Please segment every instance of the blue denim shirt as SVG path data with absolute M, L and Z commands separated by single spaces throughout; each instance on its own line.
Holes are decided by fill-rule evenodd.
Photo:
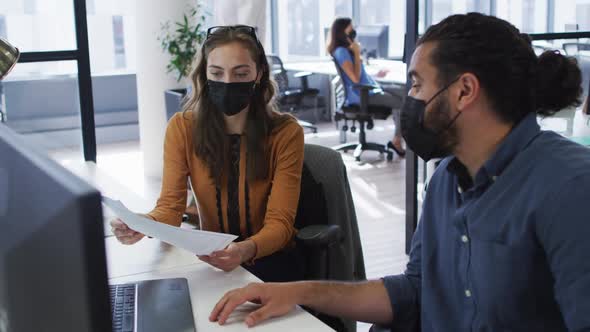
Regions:
M 413 240 L 409 263 L 404 274 L 383 279 L 389 295 L 394 315 L 394 325 L 400 328 L 420 324 L 423 331 L 590 331 L 590 150 L 554 133 L 540 130 L 533 113 L 517 124 L 491 157 L 478 172 L 472 181 L 463 165 L 454 157 L 445 158 L 432 177 L 423 206 L 423 213 Z

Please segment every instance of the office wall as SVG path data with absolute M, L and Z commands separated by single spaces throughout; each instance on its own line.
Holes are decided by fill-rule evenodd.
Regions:
M 140 134 L 140 144 L 143 155 L 144 171 L 147 177 L 161 177 L 163 166 L 163 147 L 166 125 L 166 116 L 164 94 L 165 89 L 179 88 L 187 85 L 176 81 L 174 77 L 166 72 L 166 66 L 170 57 L 162 52 L 160 42 L 156 39 L 161 30 L 161 24 L 167 21 L 174 22 L 180 20 L 188 5 L 194 2 L 187 0 L 143 0 L 136 8 L 137 86 Z

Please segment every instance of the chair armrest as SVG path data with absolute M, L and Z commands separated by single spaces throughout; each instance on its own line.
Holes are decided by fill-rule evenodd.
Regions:
M 299 95 L 303 93 L 303 90 L 301 89 L 289 89 L 281 92 L 281 96 L 288 96 L 295 95 Z
M 373 324 L 369 330 L 369 332 L 392 332 L 392 329 L 388 327 L 386 327 L 376 324 Z
M 296 241 L 307 247 L 327 247 L 332 245 L 341 241 L 342 237 L 342 231 L 339 225 L 311 225 L 300 229 L 296 236 Z
M 300 78 L 301 82 L 302 89 L 305 91 L 309 90 L 309 88 L 308 77 L 312 75 L 314 73 L 310 72 L 305 71 L 301 72 L 298 72 L 293 75 L 296 78 Z
M 361 90 L 367 90 L 367 91 L 375 89 L 379 89 L 380 88 L 379 86 L 371 85 L 356 83 L 351 86 L 355 89 Z
M 314 73 L 306 71 L 301 71 L 303 72 L 298 72 L 293 75 L 293 77 L 298 78 L 303 77 L 307 77 L 312 75 Z
M 352 85 L 353 89 L 357 89 L 360 90 L 360 113 L 367 114 L 368 114 L 368 105 L 369 91 L 375 89 L 379 88 L 378 86 L 362 84 L 354 84 Z

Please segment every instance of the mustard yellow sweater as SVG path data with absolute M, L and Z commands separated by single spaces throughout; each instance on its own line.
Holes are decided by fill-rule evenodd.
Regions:
M 269 138 L 269 176 L 264 180 L 258 180 L 248 184 L 252 236 L 249 238 L 256 244 L 257 250 L 255 259 L 272 254 L 290 244 L 295 232 L 294 222 L 299 198 L 304 149 L 304 141 L 303 130 L 293 118 L 274 128 Z M 215 184 L 205 163 L 195 155 L 192 140 L 192 113 L 176 113 L 170 120 L 165 134 L 163 180 L 161 192 L 156 207 L 147 215 L 153 219 L 171 225 L 179 226 L 186 207 L 187 185 L 189 177 L 196 198 L 202 230 L 220 232 L 217 209 Z M 243 238 L 247 236 L 245 198 L 246 160 L 246 141 L 243 135 L 240 150 L 239 194 L 240 210 L 240 227 Z M 227 214 L 227 185 L 221 185 L 221 206 L 225 230 L 229 229 Z M 227 183 L 225 178 L 222 183 Z

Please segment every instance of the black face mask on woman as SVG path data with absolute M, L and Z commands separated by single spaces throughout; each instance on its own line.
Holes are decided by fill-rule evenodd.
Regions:
M 354 41 L 354 39 L 355 39 L 357 35 L 357 31 L 353 29 L 352 29 L 350 33 L 349 32 L 348 36 L 350 39 L 350 40 Z
M 407 95 L 401 109 L 400 119 L 402 134 L 409 148 L 425 161 L 428 161 L 433 158 L 440 158 L 448 156 L 450 153 L 441 140 L 441 134 L 450 129 L 461 113 L 460 112 L 443 128 L 435 132 L 424 126 L 426 108 L 431 102 L 451 85 L 459 79 L 457 78 L 449 83 L 441 89 L 432 97 L 426 102 Z
M 232 116 L 237 114 L 246 107 L 248 106 L 254 93 L 256 85 L 256 81 L 244 82 L 237 82 L 229 83 L 207 80 L 209 98 L 219 111 L 223 112 L 226 116 Z

